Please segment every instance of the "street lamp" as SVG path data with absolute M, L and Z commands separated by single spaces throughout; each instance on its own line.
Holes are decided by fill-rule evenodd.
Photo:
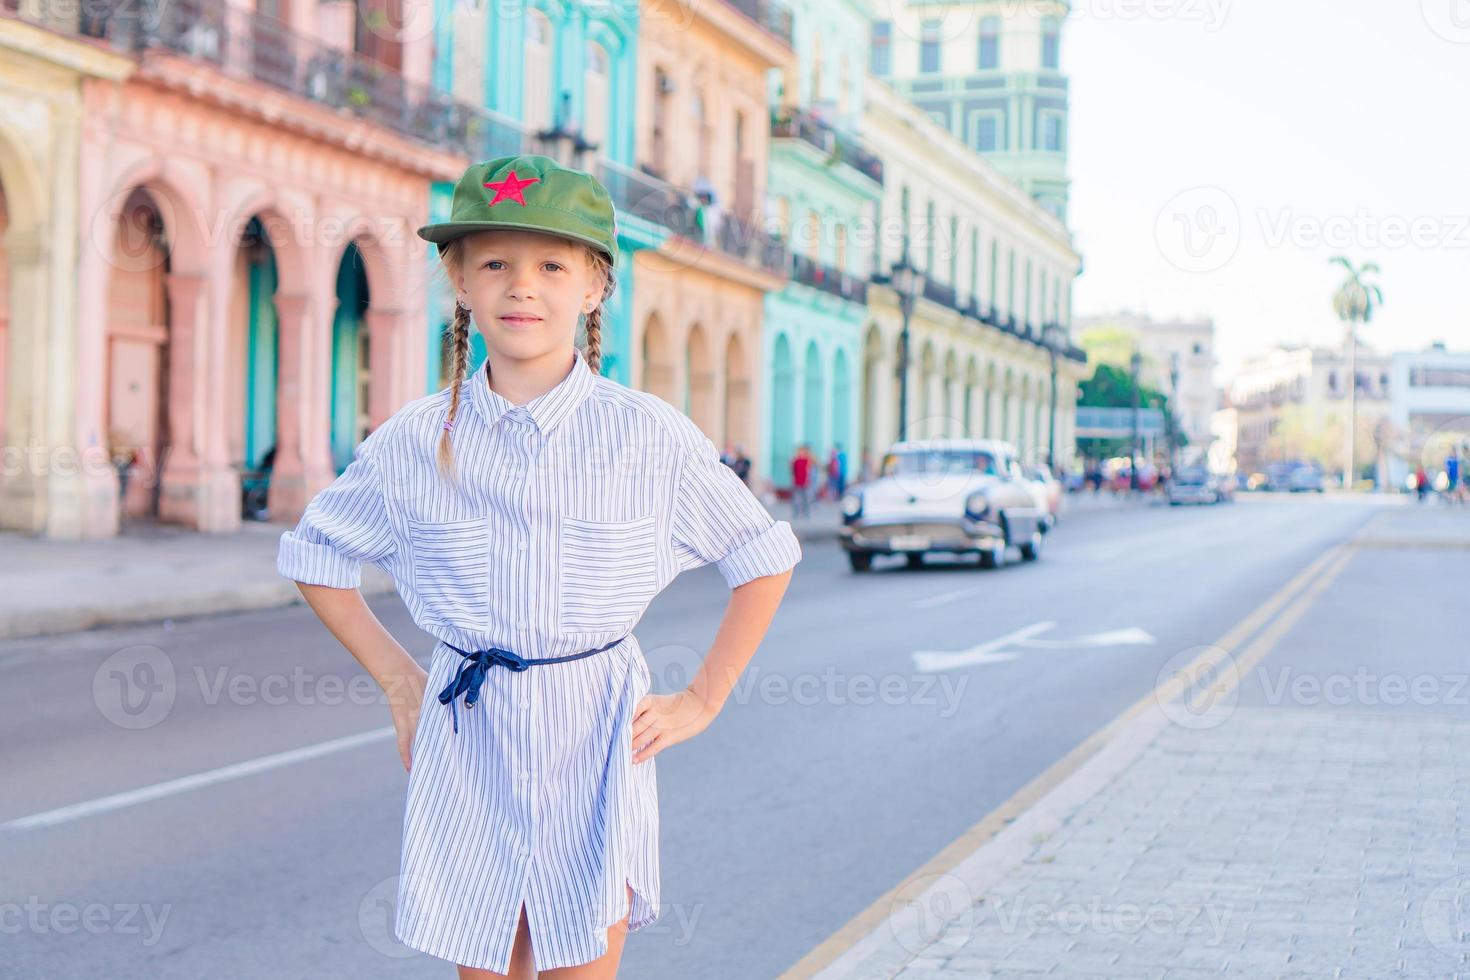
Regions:
M 1139 379 L 1142 362 L 1141 353 L 1135 349 L 1130 357 L 1130 371 L 1132 383 L 1132 438 L 1130 448 L 1130 490 L 1135 492 L 1139 489 L 1138 466 L 1139 442 L 1139 410 L 1140 406 Z
M 907 412 L 910 351 L 910 323 L 917 296 L 922 291 L 925 277 L 923 272 L 909 263 L 907 241 L 905 241 L 903 254 L 890 270 L 890 283 L 898 294 L 902 319 L 898 370 L 900 398 L 899 402 L 898 441 L 904 441 L 907 436 Z
M 1067 339 L 1065 327 L 1058 323 L 1049 323 L 1042 326 L 1042 340 L 1049 353 L 1050 365 L 1050 411 L 1048 445 L 1048 466 L 1055 471 L 1056 465 L 1056 448 L 1055 444 L 1058 389 L 1058 358 Z

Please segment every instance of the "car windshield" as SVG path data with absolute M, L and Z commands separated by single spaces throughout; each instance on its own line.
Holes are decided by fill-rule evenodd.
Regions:
M 965 473 L 979 472 L 990 475 L 998 475 L 998 470 L 994 456 L 988 452 L 969 450 L 929 450 L 886 454 L 880 471 L 883 476 L 920 474 Z

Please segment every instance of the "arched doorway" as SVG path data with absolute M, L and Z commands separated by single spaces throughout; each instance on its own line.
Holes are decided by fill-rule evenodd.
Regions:
M 355 244 L 349 242 L 338 265 L 335 289 L 336 307 L 333 320 L 331 369 L 330 438 L 332 461 L 336 472 L 341 473 L 351 461 L 356 447 L 366 436 L 370 426 L 369 397 L 370 332 L 364 324 L 370 299 L 367 275 L 362 254 Z
M 845 453 L 850 456 L 852 448 L 851 425 L 851 383 L 849 359 L 845 350 L 839 347 L 835 354 L 833 366 L 831 431 L 830 441 L 835 445 L 840 445 Z
M 244 423 L 241 467 L 245 473 L 246 517 L 264 516 L 248 503 L 264 490 L 262 472 L 273 464 L 277 435 L 277 403 L 280 337 L 279 313 L 275 303 L 278 284 L 278 269 L 273 248 L 259 217 L 252 217 L 245 226 L 237 256 L 235 296 L 240 297 L 239 330 L 244 346 Z
M 876 326 L 870 326 L 864 342 L 861 412 L 861 451 L 876 459 L 881 438 L 878 428 L 880 401 L 880 380 L 884 362 L 881 333 Z
M 945 356 L 943 383 L 943 435 L 949 439 L 962 434 L 962 423 L 958 416 L 959 409 L 957 388 L 958 382 L 958 368 L 956 354 L 951 350 Z
M 715 366 L 712 359 L 711 348 L 706 331 L 696 323 L 691 329 L 685 349 L 685 374 L 686 378 L 684 411 L 701 429 L 713 438 L 718 436 L 715 414 Z
M 9 226 L 9 213 L 6 197 L 6 191 L 3 175 L 0 175 L 0 445 L 10 445 L 6 428 L 6 417 L 9 335 L 9 326 L 11 314 L 9 262 L 4 239 Z
M 787 485 L 790 477 L 790 463 L 795 447 L 795 386 L 796 382 L 794 360 L 787 334 L 782 333 L 777 336 L 773 353 L 771 413 L 772 421 L 772 439 L 769 473 L 778 485 Z
M 744 453 L 750 448 L 752 436 L 750 429 L 751 393 L 751 368 L 739 333 L 732 332 L 726 344 L 724 362 L 726 373 L 723 440 L 732 444 Z
M 826 448 L 823 444 L 824 402 L 825 381 L 819 349 L 815 341 L 810 341 L 806 348 L 803 372 L 804 389 L 803 420 L 801 441 L 811 444 L 812 452 L 819 458 L 823 456 Z
M 673 359 L 666 336 L 666 331 L 655 313 L 648 318 L 642 337 L 641 366 L 641 388 L 671 403 L 675 403 Z
M 120 466 L 121 519 L 156 518 L 159 513 L 162 468 L 170 435 L 167 422 L 169 371 L 169 309 L 167 288 L 170 260 L 168 243 L 161 214 L 150 194 L 137 188 L 125 199 L 115 231 L 111 274 L 107 282 L 104 429 L 113 460 Z

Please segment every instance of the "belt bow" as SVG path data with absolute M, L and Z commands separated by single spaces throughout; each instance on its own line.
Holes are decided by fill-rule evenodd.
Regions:
M 457 735 L 457 717 L 453 701 L 462 694 L 467 710 L 477 703 L 483 683 L 490 668 L 494 666 L 503 666 L 514 671 L 525 671 L 530 665 L 526 659 L 512 651 L 493 647 L 488 649 L 469 652 L 455 649 L 464 658 L 456 675 L 438 695 L 438 701 L 450 707 L 454 730 Z

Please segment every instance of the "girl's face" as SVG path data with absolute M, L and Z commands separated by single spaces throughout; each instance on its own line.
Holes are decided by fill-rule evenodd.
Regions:
M 497 229 L 464 235 L 459 269 L 452 274 L 459 302 L 472 311 L 472 316 L 490 351 L 518 360 L 534 358 L 575 344 L 579 314 L 589 313 L 601 301 L 604 283 L 583 245 L 558 236 L 520 229 Z

